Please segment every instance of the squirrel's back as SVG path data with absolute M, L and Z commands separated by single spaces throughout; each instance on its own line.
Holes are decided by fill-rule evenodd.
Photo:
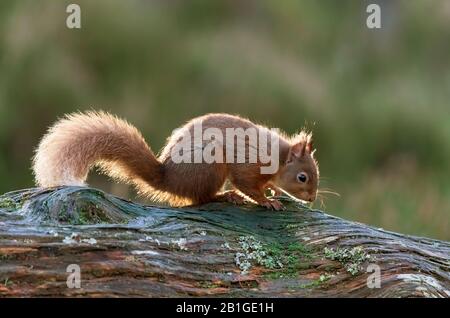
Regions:
M 100 166 L 104 173 L 116 179 L 127 182 L 137 184 L 140 189 L 160 183 L 162 179 L 162 165 L 158 162 L 153 153 L 138 130 L 127 122 L 108 113 L 91 111 L 83 113 L 78 113 L 67 115 L 53 125 L 42 139 L 33 158 L 33 169 L 36 181 L 39 186 L 46 187 L 65 185 L 84 185 L 89 171 L 95 165 Z

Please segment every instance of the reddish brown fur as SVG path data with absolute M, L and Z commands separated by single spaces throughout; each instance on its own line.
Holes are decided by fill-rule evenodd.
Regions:
M 176 133 L 169 137 L 165 146 L 157 159 L 137 129 L 123 120 L 104 112 L 87 112 L 69 115 L 51 127 L 40 143 L 33 161 L 33 168 L 36 178 L 37 184 L 44 187 L 62 185 L 83 185 L 89 171 L 94 165 L 100 166 L 104 173 L 118 180 L 134 184 L 139 192 L 157 201 L 165 201 L 172 205 L 198 204 L 217 200 L 240 201 L 238 196 L 243 195 L 269 208 L 281 208 L 280 202 L 268 200 L 264 195 L 265 188 L 282 188 L 293 195 L 305 200 L 313 200 L 316 194 L 319 174 L 316 163 L 312 156 L 312 144 L 311 135 L 303 132 L 291 138 L 277 135 L 280 139 L 280 168 L 276 174 L 260 174 L 261 163 L 174 163 L 171 158 L 171 151 L 182 135 Z M 210 114 L 190 120 L 183 128 L 193 134 L 193 125 L 202 120 L 203 130 L 210 127 L 218 128 L 225 134 L 225 128 L 247 128 L 268 129 L 240 117 L 226 114 Z M 238 191 L 218 194 L 227 178 Z M 299 184 L 297 177 L 298 171 L 305 171 L 311 176 L 307 184 Z M 227 145 L 224 142 L 223 147 L 225 155 Z M 244 143 L 248 147 L 248 139 Z

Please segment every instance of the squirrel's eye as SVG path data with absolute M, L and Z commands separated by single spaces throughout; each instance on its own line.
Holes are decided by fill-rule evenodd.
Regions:
M 298 174 L 297 177 L 298 181 L 302 183 L 303 183 L 307 182 L 308 178 L 307 174 L 303 172 L 302 172 Z

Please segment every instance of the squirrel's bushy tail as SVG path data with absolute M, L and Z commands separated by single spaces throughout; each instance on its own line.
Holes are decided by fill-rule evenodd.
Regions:
M 149 187 L 161 184 L 163 176 L 163 166 L 156 158 L 139 131 L 126 121 L 105 112 L 98 112 L 90 111 L 67 115 L 53 125 L 42 139 L 33 158 L 33 169 L 37 185 L 44 187 L 67 185 L 83 185 L 91 168 L 96 165 L 100 167 L 104 173 L 113 178 L 130 183 L 134 183 L 141 192 L 146 192 Z

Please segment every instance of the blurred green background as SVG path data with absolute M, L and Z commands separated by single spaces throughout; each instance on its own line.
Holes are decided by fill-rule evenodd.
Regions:
M 450 0 L 363 1 L 359 0 L 233 1 L 77 1 L 0 1 L 0 193 L 33 186 L 30 162 L 33 150 L 48 126 L 64 113 L 86 109 L 105 109 L 124 117 L 141 129 L 154 150 L 158 150 L 172 130 L 190 118 L 208 112 L 224 112 L 237 113 L 292 133 L 305 125 L 314 131 L 322 178 L 321 186 L 340 192 L 340 197 L 329 196 L 322 207 L 332 214 L 395 231 L 450 240 Z M 134 197 L 129 188 L 92 173 L 89 184 L 125 197 Z M 366 6 L 374 1 L 382 7 L 382 30 L 371 30 L 366 27 Z M 66 27 L 66 6 L 73 2 L 81 6 L 82 29 L 72 30 Z

